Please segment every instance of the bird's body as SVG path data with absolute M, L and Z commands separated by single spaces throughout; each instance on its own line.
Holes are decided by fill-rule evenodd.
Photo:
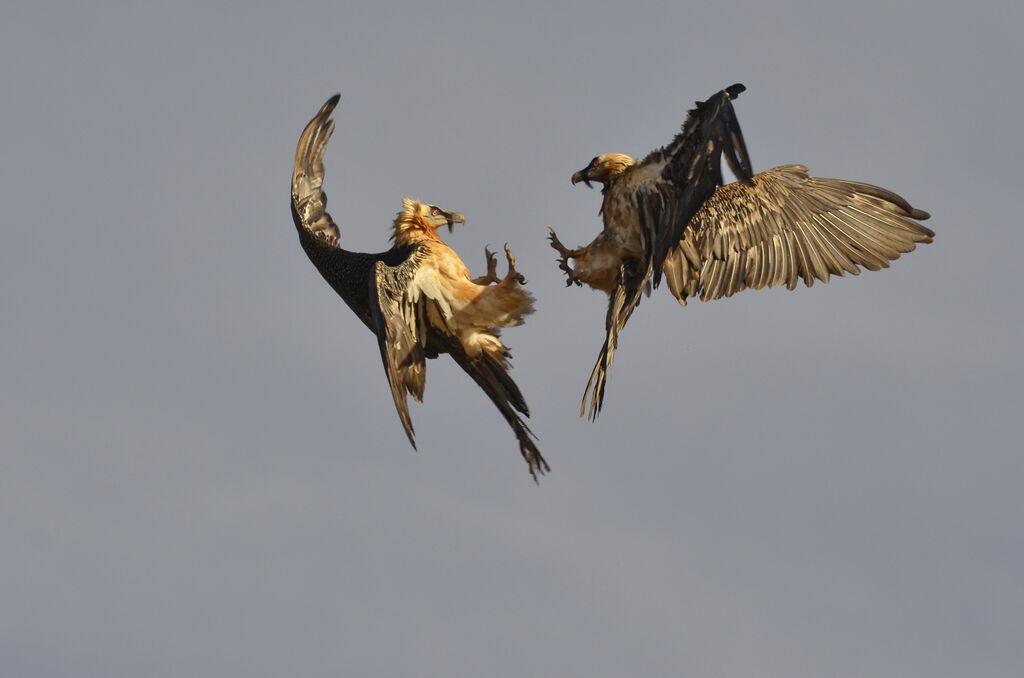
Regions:
M 403 209 L 393 221 L 392 248 L 376 254 L 350 252 L 340 247 L 340 230 L 325 209 L 327 199 L 321 189 L 324 173 L 322 157 L 335 123 L 329 117 L 338 101 L 337 95 L 328 101 L 304 130 L 298 145 L 292 183 L 292 213 L 303 249 L 323 277 L 376 336 L 397 412 L 409 439 L 415 448 L 414 434 L 407 406 L 408 394 L 421 401 L 425 383 L 425 359 L 448 353 L 489 396 L 512 428 L 520 444 L 520 450 L 534 476 L 549 469 L 519 413 L 529 416 L 525 400 L 508 372 L 508 350 L 499 339 L 499 328 L 520 325 L 533 308 L 531 295 L 520 287 L 526 280 L 514 269 L 514 258 L 506 246 L 509 272 L 499 280 L 493 255 L 487 250 L 488 274 L 474 279 L 458 255 L 442 241 L 437 232 L 440 226 L 464 222 L 462 215 L 414 200 L 403 199 Z
M 784 285 L 793 290 L 801 277 L 809 287 L 816 278 L 827 283 L 829 276 L 882 268 L 920 242 L 930 242 L 934 232 L 915 222 L 929 217 L 890 191 L 858 182 L 810 177 L 806 167 L 788 164 L 754 175 L 731 101 L 746 88 L 738 84 L 717 93 L 691 111 L 673 142 L 638 161 L 617 152 L 598 156 L 572 177 L 572 182 L 602 182 L 602 230 L 590 244 L 571 250 L 562 245 L 552 229 L 551 244 L 559 253 L 569 284 L 586 285 L 609 294 L 605 341 L 584 394 L 580 415 L 588 411 L 592 420 L 600 411 L 619 335 L 644 293 L 658 286 L 663 275 L 671 292 L 683 306 L 691 295 L 710 301 L 742 290 Z M 721 166 L 723 156 L 739 181 L 723 186 Z

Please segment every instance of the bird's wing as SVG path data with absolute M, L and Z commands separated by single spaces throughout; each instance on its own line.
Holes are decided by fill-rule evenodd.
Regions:
M 793 290 L 801 277 L 809 287 L 817 279 L 827 282 L 830 275 L 858 274 L 861 266 L 874 271 L 888 266 L 890 261 L 914 249 L 917 243 L 931 242 L 934 232 L 912 220 L 926 220 L 930 215 L 909 205 L 902 197 L 885 189 L 862 183 L 809 176 L 806 166 L 786 165 L 757 174 L 750 184 L 736 182 L 718 189 L 693 218 L 688 229 L 662 265 L 670 291 L 681 303 L 698 294 L 703 301 L 728 296 L 747 288 L 755 289 L 784 285 Z
M 369 281 L 370 312 L 380 351 L 382 360 L 398 414 L 409 439 L 415 449 L 414 433 L 406 397 L 411 394 L 417 401 L 422 401 L 425 382 L 425 349 L 427 334 L 424 299 L 417 302 L 410 301 L 409 286 L 415 271 L 415 263 L 411 259 L 398 266 L 389 266 L 381 261 L 376 262 L 374 272 Z
M 749 182 L 753 172 L 741 130 L 731 102 L 746 88 L 740 84 L 736 84 L 716 93 L 689 111 L 680 131 L 670 144 L 649 154 L 630 173 L 630 177 L 610 190 L 629 193 L 628 198 L 644 232 L 652 260 L 653 286 L 660 284 L 662 262 L 682 237 L 692 217 L 723 183 L 721 164 L 723 156 L 738 180 Z
M 334 120 L 329 118 L 341 96 L 336 94 L 325 103 L 317 114 L 307 125 L 300 136 L 295 157 L 292 182 L 292 213 L 296 226 L 336 245 L 340 234 L 329 213 L 325 211 L 327 198 L 321 189 L 324 177 L 323 157 L 327 143 L 334 129 Z

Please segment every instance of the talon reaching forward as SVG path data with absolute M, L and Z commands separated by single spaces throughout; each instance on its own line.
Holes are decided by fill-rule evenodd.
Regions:
M 506 245 L 509 273 L 498 280 L 493 254 L 487 249 L 488 274 L 473 281 L 462 259 L 439 238 L 437 228 L 465 222 L 462 215 L 406 198 L 393 224 L 392 249 L 376 254 L 349 252 L 339 246 L 340 230 L 325 210 L 327 198 L 321 190 L 324 174 L 323 155 L 335 123 L 330 117 L 340 97 L 336 95 L 327 101 L 302 133 L 297 148 L 292 181 L 292 213 L 302 247 L 324 278 L 377 337 L 380 353 L 398 414 L 411 444 L 416 445 L 407 402 L 409 394 L 421 402 L 425 383 L 425 360 L 447 352 L 493 401 L 516 435 L 523 456 L 533 477 L 551 470 L 533 441 L 534 436 L 519 415 L 530 414 L 521 392 L 508 373 L 509 350 L 500 342 L 498 328 L 519 325 L 533 309 L 531 295 L 519 286 L 526 281 L 514 268 L 514 258 Z
M 672 142 L 639 161 L 618 153 L 599 155 L 572 176 L 572 183 L 602 182 L 603 231 L 588 245 L 568 250 L 551 230 L 551 246 L 560 253 L 560 267 L 568 276 L 567 284 L 585 284 L 609 294 L 605 341 L 586 388 L 580 410 L 593 420 L 601 410 L 618 336 L 644 293 L 658 287 L 663 274 L 672 293 L 683 306 L 688 297 L 699 295 L 702 301 L 726 297 L 742 290 L 784 285 L 793 290 L 802 276 L 808 288 L 817 279 L 827 283 L 830 275 L 858 274 L 860 266 L 876 271 L 921 243 L 931 242 L 934 232 L 914 221 L 930 217 L 890 191 L 863 183 L 811 177 L 806 167 L 790 164 L 753 174 L 742 134 L 731 103 L 746 87 L 736 84 L 695 105 Z M 722 156 L 740 181 L 723 186 L 721 163 Z

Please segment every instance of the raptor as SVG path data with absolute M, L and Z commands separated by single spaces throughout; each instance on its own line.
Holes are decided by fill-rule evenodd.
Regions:
M 696 104 L 671 142 L 638 162 L 626 154 L 610 153 L 597 156 L 571 177 L 572 183 L 601 183 L 603 229 L 590 244 L 569 250 L 551 229 L 550 243 L 560 254 L 559 266 L 567 275 L 567 285 L 586 285 L 609 294 L 605 340 L 584 393 L 579 413 L 595 420 L 601 409 L 619 335 L 643 295 L 658 287 L 664 275 L 669 290 L 684 307 L 689 297 L 698 296 L 703 301 L 728 297 L 740 291 L 784 285 L 792 291 L 801 278 L 809 288 L 816 279 L 827 283 L 830 275 L 859 274 L 861 267 L 876 271 L 935 236 L 931 230 L 916 222 L 930 217 L 893 192 L 866 183 L 813 177 L 803 165 L 787 164 L 754 175 L 732 102 L 746 87 L 737 83 Z M 724 186 L 721 166 L 723 157 L 738 181 Z
M 515 259 L 506 244 L 507 274 L 499 279 L 494 254 L 486 248 L 487 274 L 473 279 L 464 262 L 439 238 L 438 228 L 466 222 L 461 214 L 407 198 L 393 223 L 392 248 L 377 254 L 351 252 L 340 247 L 340 229 L 326 210 L 327 198 L 322 189 L 324 174 L 323 156 L 334 127 L 332 113 L 341 96 L 332 96 L 303 130 L 298 143 L 292 179 L 291 208 L 300 243 L 314 266 L 357 316 L 374 333 L 398 415 L 410 443 L 416 447 L 408 405 L 408 395 L 422 402 L 425 382 L 425 360 L 447 353 L 484 391 L 513 430 L 533 478 L 551 469 L 534 442 L 535 437 L 520 415 L 529 416 L 529 410 L 519 388 L 508 373 L 510 353 L 499 338 L 500 328 L 518 325 L 533 311 L 533 297 L 521 287 L 526 280 L 515 268 Z

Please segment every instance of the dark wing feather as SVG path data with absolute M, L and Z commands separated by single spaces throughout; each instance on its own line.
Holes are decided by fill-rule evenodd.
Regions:
M 481 352 L 478 356 L 472 357 L 465 353 L 460 342 L 453 338 L 449 352 L 457 364 L 465 371 L 493 402 L 512 429 L 519 443 L 521 454 L 528 465 L 531 476 L 537 481 L 539 475 L 551 470 L 548 464 L 534 442 L 535 436 L 516 411 L 529 415 L 523 396 L 503 365 L 485 352 Z
M 859 267 L 878 270 L 919 244 L 930 242 L 935 233 L 913 220 L 926 220 L 930 215 L 909 205 L 905 199 L 885 189 L 862 183 L 808 176 L 806 166 L 786 165 L 755 175 L 752 184 L 735 183 L 719 188 L 694 217 L 688 230 L 662 266 L 671 292 L 683 304 L 688 296 L 699 295 L 703 301 L 730 296 L 744 289 L 784 285 L 793 290 L 801 277 L 809 287 L 816 279 L 827 282 L 830 275 L 859 274 Z
M 325 103 L 315 117 L 307 124 L 300 137 L 294 162 L 292 184 L 292 212 L 297 228 L 336 244 L 339 237 L 339 229 L 325 210 L 327 199 L 321 189 L 324 177 L 323 155 L 330 137 L 334 129 L 334 120 L 329 118 L 341 96 L 336 94 Z
M 638 203 L 638 212 L 650 215 L 647 226 L 650 233 L 648 241 L 653 243 L 653 287 L 660 284 L 662 264 L 669 251 L 679 242 L 692 217 L 723 182 L 721 163 L 723 155 L 734 174 L 742 181 L 749 182 L 753 172 L 743 136 L 731 102 L 746 88 L 740 84 L 736 84 L 715 94 L 689 111 L 681 131 L 667 147 L 652 153 L 641 162 L 641 166 L 650 165 L 661 168 L 659 184 L 634 193 L 634 200 Z
M 394 267 L 378 261 L 369 283 L 370 310 L 382 359 L 397 411 L 409 440 L 415 449 L 414 431 L 408 409 L 407 396 L 411 395 L 418 401 L 422 401 L 425 382 L 425 325 L 423 321 L 422 304 L 413 304 L 408 301 L 406 290 L 415 268 L 414 260 L 410 259 L 404 264 Z
M 650 265 L 645 266 L 637 259 L 627 259 L 621 265 L 614 290 L 610 296 L 606 319 L 606 338 L 585 390 L 579 414 L 581 418 L 587 411 L 589 421 L 595 420 L 603 405 L 604 392 L 607 378 L 611 375 L 618 336 L 628 320 L 633 310 L 638 306 L 650 275 Z M 587 410 L 588 396 L 590 400 L 589 413 Z

